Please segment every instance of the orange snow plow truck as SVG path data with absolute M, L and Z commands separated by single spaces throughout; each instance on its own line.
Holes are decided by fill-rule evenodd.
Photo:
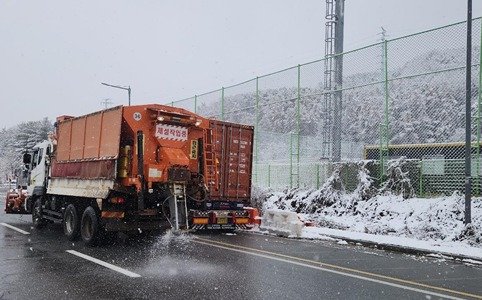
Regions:
M 253 127 L 204 118 L 184 109 L 161 105 L 152 105 L 120 106 L 79 117 L 62 116 L 57 118 L 54 135 L 47 141 L 41 142 L 24 154 L 23 161 L 28 172 L 27 198 L 19 207 L 32 215 L 34 227 L 39 228 L 50 222 L 62 223 L 65 234 L 71 241 L 80 236 L 87 245 L 95 244 L 105 233 L 154 230 L 171 227 L 175 229 L 224 229 L 231 230 L 253 224 L 256 213 L 247 207 L 250 198 L 253 145 Z M 10 208 L 7 212 L 15 213 L 20 211 Z

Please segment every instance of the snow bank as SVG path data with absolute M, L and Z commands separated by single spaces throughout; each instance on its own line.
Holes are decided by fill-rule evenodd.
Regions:
M 482 248 L 482 198 L 472 198 L 472 223 L 468 228 L 464 224 L 464 196 L 457 192 L 451 195 L 437 198 L 409 198 L 413 195 L 408 177 L 401 167 L 406 162 L 403 158 L 389 164 L 388 178 L 380 188 L 375 188 L 373 179 L 366 168 L 366 162 L 358 162 L 358 185 L 352 193 L 346 191 L 340 178 L 339 168 L 335 164 L 333 174 L 319 190 L 311 190 L 293 189 L 278 193 L 268 193 L 263 197 L 262 210 L 267 211 L 275 209 L 301 214 L 304 219 L 311 220 L 320 227 L 374 235 L 400 237 L 432 242 L 432 244 L 440 245 L 444 243 L 453 243 Z
M 297 214 L 293 212 L 276 209 L 269 209 L 264 211 L 264 213 L 260 227 L 260 230 L 269 232 L 277 235 L 284 236 L 289 237 L 287 236 L 301 237 L 304 224 L 299 219 Z
M 302 237 L 312 239 L 327 239 L 327 237 L 332 240 L 338 239 L 338 244 L 342 244 L 345 239 L 363 243 L 383 245 L 384 246 L 390 246 L 393 248 L 403 248 L 409 250 L 423 252 L 430 252 L 440 254 L 446 256 L 451 256 L 468 257 L 482 261 L 482 250 L 478 247 L 473 247 L 457 241 L 451 242 L 449 241 L 439 242 L 431 240 L 420 240 L 412 238 L 388 235 L 379 235 L 357 232 L 327 228 L 313 227 L 305 227 L 303 230 Z M 472 263 L 481 264 L 477 261 L 472 261 Z M 464 260 L 464 262 L 470 262 L 470 260 Z
M 465 235 L 464 214 L 464 197 L 456 192 L 451 196 L 431 199 L 419 198 L 404 199 L 403 196 L 389 195 L 379 195 L 364 201 L 360 200 L 355 193 L 349 194 L 341 194 L 338 200 L 331 205 L 319 206 L 320 198 L 324 193 L 318 190 L 310 190 L 306 191 L 297 190 L 286 193 L 275 193 L 266 198 L 264 205 L 265 210 L 275 208 L 302 213 L 306 219 L 310 219 L 322 227 L 347 230 L 372 234 L 398 236 L 413 238 L 429 241 L 457 241 L 467 244 L 482 247 L 482 198 L 472 198 L 472 223 L 473 229 L 471 233 Z

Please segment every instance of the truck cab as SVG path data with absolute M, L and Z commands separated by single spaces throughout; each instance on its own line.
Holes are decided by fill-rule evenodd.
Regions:
M 52 150 L 52 142 L 46 140 L 35 145 L 32 150 L 24 154 L 23 161 L 28 172 L 27 185 L 27 194 L 34 197 L 43 195 L 45 190 L 49 171 L 48 167 L 49 163 L 49 156 Z M 26 208 L 31 208 L 28 204 Z
M 24 153 L 23 158 L 24 167 L 16 171 L 19 180 L 11 181 L 11 188 L 7 193 L 5 204 L 5 212 L 8 214 L 27 214 L 32 213 L 33 199 L 41 197 L 45 193 L 47 181 L 49 174 L 49 168 L 50 160 L 49 156 L 52 150 L 52 142 L 47 140 L 37 144 L 30 150 Z

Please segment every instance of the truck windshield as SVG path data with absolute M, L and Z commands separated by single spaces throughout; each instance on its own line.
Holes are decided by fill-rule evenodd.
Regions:
M 32 168 L 36 167 L 38 163 L 39 155 L 39 149 L 35 149 L 33 155 L 32 164 Z

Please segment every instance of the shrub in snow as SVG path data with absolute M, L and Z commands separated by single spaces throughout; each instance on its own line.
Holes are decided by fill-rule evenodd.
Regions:
M 312 199 L 307 199 L 308 196 L 312 196 L 313 190 L 304 191 L 300 189 L 287 189 L 282 192 L 267 192 L 267 194 L 256 196 L 260 198 L 253 200 L 258 203 L 259 203 L 261 212 L 271 209 L 276 209 L 287 210 L 299 213 L 300 212 L 304 212 L 304 207 L 305 209 L 307 203 L 311 203 Z
M 373 168 L 375 161 L 371 161 L 367 160 L 368 161 L 361 161 L 356 163 L 358 168 L 357 172 L 358 184 L 354 192 L 354 194 L 358 196 L 358 200 L 368 200 L 378 194 L 378 190 L 375 186 L 375 180 L 370 174 L 369 168 Z
M 390 171 L 398 175 L 389 177 L 386 184 L 379 189 L 375 187 L 376 179 L 370 176 L 371 162 L 358 162 L 358 184 L 353 192 L 347 193 L 343 180 L 342 164 L 336 164 L 332 175 L 320 190 L 313 190 L 291 189 L 276 193 L 268 193 L 263 204 L 263 209 L 281 209 L 303 214 L 305 219 L 315 220 L 318 226 L 376 234 L 401 236 L 433 241 L 437 243 L 458 241 L 475 246 L 482 246 L 482 198 L 472 198 L 472 224 L 466 228 L 464 224 L 464 196 L 456 191 L 450 196 L 438 198 L 418 198 L 404 199 L 404 196 L 413 195 L 413 190 L 406 176 L 407 161 L 401 159 L 390 163 Z M 398 191 L 399 195 L 394 195 L 390 189 Z M 408 166 L 414 162 L 408 161 Z M 376 194 L 383 191 L 383 195 Z
M 397 195 L 401 195 L 405 199 L 412 198 L 415 194 L 409 177 L 409 173 L 408 169 L 409 165 L 409 161 L 404 157 L 394 160 L 388 161 L 387 172 L 387 178 L 380 188 L 380 194 L 386 194 L 393 193 Z
M 340 202 L 341 195 L 345 193 L 345 189 L 344 184 L 340 175 L 342 170 L 343 164 L 339 163 L 335 163 L 333 167 L 333 173 L 323 185 L 315 197 L 312 202 L 307 205 L 306 211 L 310 213 L 314 213 L 315 211 L 319 211 L 319 209 L 324 207 L 333 205 L 335 203 Z
M 482 244 L 482 231 L 480 227 L 473 223 L 471 223 L 466 225 L 462 231 L 454 240 L 456 240 L 465 241 L 472 245 L 478 244 Z
M 263 204 L 266 202 L 267 198 L 273 195 L 272 191 L 268 188 L 264 188 L 256 186 L 252 186 L 250 203 L 251 207 L 257 208 L 258 210 L 262 210 L 263 208 Z
M 333 206 L 333 209 L 340 213 L 347 209 L 354 209 L 357 202 L 366 200 L 377 194 L 378 190 L 375 186 L 374 179 L 370 176 L 370 172 L 367 167 L 373 164 L 373 161 L 363 161 L 354 163 L 340 163 L 334 164 L 332 174 L 319 190 L 310 189 L 306 190 L 299 188 L 287 189 L 281 193 L 272 193 L 268 192 L 263 195 L 254 195 L 255 199 L 254 202 L 262 202 L 262 210 L 274 208 L 293 211 L 299 213 L 306 213 L 310 214 L 320 212 L 328 207 Z M 347 193 L 344 180 L 345 175 L 341 175 L 348 169 L 356 170 L 357 184 L 353 193 Z

